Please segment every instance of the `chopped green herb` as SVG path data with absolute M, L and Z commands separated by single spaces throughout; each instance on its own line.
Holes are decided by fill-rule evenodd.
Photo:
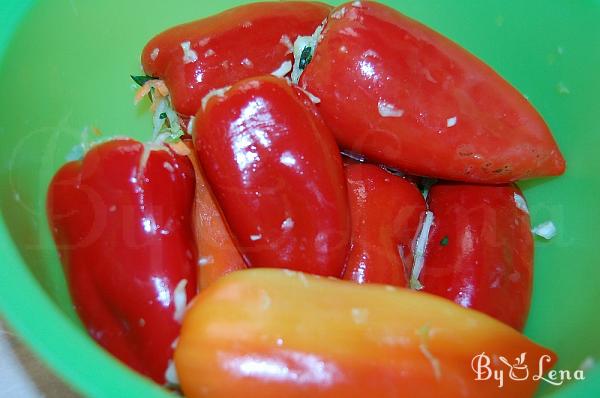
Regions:
M 441 239 L 440 244 L 442 246 L 447 246 L 449 242 L 449 240 L 448 236 L 445 236 Z
M 420 185 L 422 193 L 424 198 L 427 199 L 429 192 L 430 188 L 437 183 L 437 179 L 424 177 L 421 181 Z
M 134 82 L 140 86 L 143 86 L 147 81 L 151 80 L 155 80 L 158 78 L 146 75 L 142 75 L 138 76 L 130 75 Z
M 312 49 L 309 45 L 302 50 L 302 51 L 299 62 L 299 68 L 300 70 L 304 70 L 309 63 L 311 62 L 312 58 Z
M 161 114 L 160 112 L 159 119 L 165 119 L 167 118 L 167 114 L 165 112 L 162 112 Z
M 430 334 L 430 326 L 427 324 L 423 324 L 420 328 L 416 330 L 416 334 L 424 340 L 426 340 L 429 338 Z

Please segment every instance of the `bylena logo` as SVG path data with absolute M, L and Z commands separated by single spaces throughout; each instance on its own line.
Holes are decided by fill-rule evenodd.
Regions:
M 513 381 L 522 381 L 530 379 L 536 381 L 541 380 L 556 386 L 561 386 L 566 380 L 585 380 L 584 370 L 579 369 L 572 372 L 568 370 L 550 370 L 547 375 L 544 375 L 544 364 L 551 361 L 550 355 L 542 355 L 537 362 L 537 369 L 530 369 L 526 361 L 526 352 L 522 353 L 511 362 L 503 356 L 494 356 L 494 363 L 492 366 L 492 359 L 484 352 L 474 356 L 471 362 L 471 367 L 475 374 L 475 381 L 497 380 L 499 389 L 503 387 L 507 378 Z

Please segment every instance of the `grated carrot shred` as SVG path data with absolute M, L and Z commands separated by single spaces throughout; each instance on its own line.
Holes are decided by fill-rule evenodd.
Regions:
M 174 143 L 170 143 L 169 145 L 172 150 L 177 154 L 181 156 L 187 156 L 191 155 L 191 151 L 190 147 L 180 140 Z
M 136 91 L 134 99 L 134 104 L 138 104 L 151 90 L 153 87 L 155 90 L 154 94 L 155 98 L 152 107 L 155 108 L 157 103 L 160 98 L 165 97 L 169 95 L 169 91 L 163 80 L 159 79 L 153 79 L 147 81 Z

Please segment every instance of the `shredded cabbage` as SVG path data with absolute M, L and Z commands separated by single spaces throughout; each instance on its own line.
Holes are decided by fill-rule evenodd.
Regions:
M 532 232 L 536 235 L 537 235 L 547 240 L 551 239 L 556 235 L 557 231 L 555 224 L 551 221 L 546 221 L 540 224 L 539 224 L 532 229 Z
M 433 212 L 429 211 L 426 211 L 420 230 L 417 235 L 414 244 L 414 259 L 412 273 L 410 280 L 410 289 L 420 290 L 424 286 L 420 283 L 419 279 L 424 263 L 424 258 L 429 237 L 430 230 L 432 226 L 434 218 Z

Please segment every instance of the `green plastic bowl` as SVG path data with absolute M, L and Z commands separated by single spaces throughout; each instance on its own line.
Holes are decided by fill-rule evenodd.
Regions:
M 167 397 L 165 392 L 112 359 L 88 338 L 72 308 L 58 260 L 47 226 L 44 205 L 47 185 L 71 147 L 80 141 L 84 127 L 101 129 L 103 136 L 120 135 L 147 137 L 152 124 L 147 106 L 134 107 L 131 75 L 140 72 L 139 54 L 147 39 L 171 25 L 198 18 L 243 3 L 239 1 L 200 2 L 196 0 L 169 2 L 155 0 L 86 2 L 72 1 L 3 1 L 0 6 L 0 135 L 2 139 L 0 179 L 0 310 L 28 345 L 75 389 L 90 397 Z M 600 4 L 597 0 L 513 1 L 400 0 L 386 2 L 446 35 L 478 55 L 523 92 L 544 116 L 560 144 L 569 166 L 565 177 L 522 182 L 534 224 L 553 219 L 559 234 L 549 242 L 536 239 L 535 281 L 533 303 L 526 333 L 532 339 L 555 350 L 561 358 L 556 368 L 574 371 L 586 357 L 600 358 L 600 321 L 596 307 L 600 300 L 600 259 L 597 236 L 600 226 L 600 115 Z M 561 397 L 600 397 L 600 369 L 595 367 L 585 373 L 586 380 L 567 382 L 558 388 L 543 382 L 539 394 Z

